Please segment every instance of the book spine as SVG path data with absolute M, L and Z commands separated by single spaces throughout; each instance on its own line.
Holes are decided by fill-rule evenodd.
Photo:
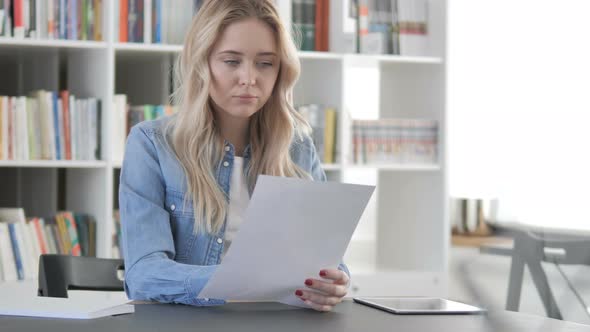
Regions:
M 5 111 L 4 110 L 4 97 L 0 95 L 0 160 L 3 160 L 5 156 L 4 155 L 4 147 L 5 143 L 4 136 L 4 121 L 5 123 L 4 115 Z
M 45 238 L 39 218 L 33 218 L 31 221 L 34 227 L 35 232 L 37 237 L 41 254 L 47 254 L 48 252 L 48 247 L 47 242 Z
M 37 5 L 38 7 L 37 1 L 39 0 L 29 0 L 29 14 L 28 12 L 29 23 L 28 36 L 31 38 L 38 38 L 38 28 L 36 16 L 37 16 Z
M 128 33 L 129 17 L 128 8 L 129 10 L 129 5 L 128 0 L 120 0 L 119 5 L 119 42 L 128 42 Z
M 13 30 L 13 34 L 15 38 L 25 38 L 24 15 L 24 0 L 13 0 L 13 12 L 14 10 L 13 22 L 14 26 Z
M 143 8 L 144 9 L 143 14 L 143 42 L 148 44 L 152 43 L 152 1 L 150 0 L 142 0 L 144 1 Z
M 95 152 L 94 156 L 96 160 L 101 160 L 102 154 L 102 148 L 101 150 L 102 144 L 102 103 L 100 99 L 97 99 L 95 103 L 96 107 L 95 106 L 96 112 L 95 111 L 96 130 L 95 141 L 96 143 L 95 148 Z
M 59 213 L 56 217 L 56 221 L 60 236 L 62 242 L 62 246 L 65 253 L 67 254 L 71 254 L 71 242 L 63 214 L 64 213 Z
M 144 0 L 136 0 L 135 4 L 137 8 L 136 9 L 137 19 L 136 21 L 137 25 L 135 31 L 136 34 L 135 39 L 136 42 L 143 43 L 144 41 L 144 34 L 143 36 L 145 22 L 144 21 L 144 10 L 145 12 L 144 4 Z
M 93 36 L 95 41 L 102 41 L 103 39 L 103 27 L 101 23 L 102 23 L 103 10 L 103 5 L 101 0 L 94 0 L 94 4 L 93 9 L 94 9 L 93 16 L 94 27 L 93 32 L 94 32 Z
M 302 29 L 302 45 L 301 50 L 306 51 L 313 51 L 315 48 L 315 40 L 316 36 L 315 23 L 315 10 L 316 2 L 313 0 L 305 0 L 303 3 L 303 23 L 301 27 Z
M 36 278 L 38 275 L 38 269 L 39 257 L 41 254 L 40 244 L 36 234 L 34 225 L 30 222 L 23 222 L 22 226 L 25 230 L 29 243 L 31 255 L 30 267 L 30 271 L 29 278 L 32 279 Z
M 60 96 L 62 103 L 62 108 L 63 114 L 62 112 L 63 126 L 63 135 L 62 133 L 64 143 L 65 155 L 65 160 L 72 160 L 71 147 L 71 129 L 69 111 L 69 93 L 66 89 L 60 92 Z
M 71 154 L 72 160 L 78 160 L 79 158 L 77 150 L 77 141 L 78 137 L 76 117 L 76 101 L 74 96 L 70 94 L 69 99 L 70 99 L 68 103 L 69 107 L 69 118 L 70 132 Z
M 162 0 L 152 0 L 153 2 L 152 20 L 153 30 L 153 42 L 156 43 L 162 43 L 161 33 L 162 23 Z
M 25 278 L 23 266 L 23 262 L 21 259 L 21 253 L 16 232 L 16 225 L 13 223 L 9 223 L 8 226 L 10 238 L 11 239 L 12 249 L 14 255 L 14 259 L 17 275 L 18 280 L 24 280 Z
M 59 0 L 59 6 L 58 4 L 59 9 L 58 13 L 59 27 L 59 38 L 62 39 L 66 39 L 68 38 L 67 33 L 67 5 L 66 0 Z
M 15 153 L 16 145 L 16 97 L 9 97 L 9 102 L 8 131 L 9 138 L 8 143 L 9 148 L 8 149 L 9 160 L 16 160 L 16 151 Z
M 58 160 L 62 160 L 60 141 L 60 127 L 58 101 L 57 94 L 54 92 L 50 92 L 52 104 L 53 124 L 54 131 L 55 149 L 56 154 L 54 159 Z
M 73 215 L 74 219 L 74 223 L 75 222 L 78 233 L 81 251 L 81 255 L 84 256 L 88 256 L 88 228 L 83 217 L 79 214 L 75 214 Z
M 9 233 L 9 224 L 4 222 L 0 222 L 0 251 L 2 268 L 3 278 L 4 281 L 15 281 L 18 279 L 17 272 L 12 244 L 11 237 Z
M 4 0 L 4 7 L 5 15 L 4 26 L 4 30 L 3 35 L 6 37 L 12 37 L 13 35 L 12 27 L 13 25 L 12 12 L 13 14 L 13 7 L 12 0 Z
M 80 39 L 83 40 L 88 40 L 89 38 L 87 33 L 88 31 L 88 1 L 90 0 L 81 0 L 80 17 Z
M 94 11 L 95 9 L 93 0 L 86 0 L 87 8 L 86 6 L 87 26 L 87 30 L 86 32 L 87 40 L 93 40 L 94 36 L 95 25 L 94 18 Z
M 70 240 L 71 255 L 76 256 L 81 256 L 81 249 L 78 237 L 78 233 L 74 219 L 74 218 L 71 212 L 63 212 L 63 217 L 65 224 Z
M 67 32 L 68 36 L 66 37 L 71 40 L 76 40 L 78 39 L 77 22 L 78 15 L 77 4 L 77 0 L 68 0 L 67 5 L 68 6 L 67 11 L 68 12 L 67 27 L 68 27 Z
M 26 98 L 26 111 L 28 139 L 28 143 L 29 159 L 34 159 L 32 160 L 38 159 L 37 154 L 37 147 L 35 135 L 36 131 L 35 130 L 35 108 L 34 103 L 37 101 L 31 98 Z
M 4 35 L 5 17 L 7 16 L 6 14 L 4 0 L 0 0 L 0 36 L 2 36 Z

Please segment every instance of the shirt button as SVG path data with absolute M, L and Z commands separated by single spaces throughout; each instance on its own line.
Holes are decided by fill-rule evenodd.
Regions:
M 225 151 L 230 151 L 230 147 L 229 146 L 225 146 Z
M 218 238 L 217 241 L 218 244 L 222 244 L 223 240 L 220 238 Z
M 174 211 L 176 207 L 175 206 L 173 203 L 170 207 L 171 210 Z
M 225 161 L 223 162 L 223 166 L 228 167 L 229 166 L 229 162 Z

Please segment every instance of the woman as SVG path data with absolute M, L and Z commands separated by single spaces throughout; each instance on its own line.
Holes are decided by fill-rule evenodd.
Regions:
M 119 196 L 126 270 L 125 288 L 130 298 L 199 305 L 224 304 L 222 300 L 196 298 L 222 259 L 237 231 L 259 174 L 302 178 L 325 181 L 325 176 L 308 133 L 308 126 L 292 106 L 290 96 L 300 71 L 296 50 L 288 33 L 280 22 L 276 9 L 270 0 L 216 0 L 206 2 L 191 23 L 177 67 L 176 77 L 179 88 L 174 95 L 180 110 L 175 116 L 139 124 L 129 134 L 121 176 Z M 338 269 L 319 270 L 319 276 L 302 281 L 301 287 L 293 290 L 300 299 L 318 311 L 329 311 L 345 297 L 349 278 L 347 268 L 342 263 Z

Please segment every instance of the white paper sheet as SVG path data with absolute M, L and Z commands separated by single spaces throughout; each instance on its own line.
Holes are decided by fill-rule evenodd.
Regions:
M 304 281 L 308 278 L 321 278 L 317 275 L 322 268 L 336 268 L 341 261 L 356 226 L 373 192 L 375 187 L 331 182 L 316 182 L 291 178 L 259 176 L 256 187 L 245 214 L 244 220 L 236 237 L 221 264 L 200 293 L 198 298 L 209 298 L 244 301 L 273 301 L 305 307 L 304 303 L 293 294 L 296 290 L 305 288 Z
M 5 298 L 0 300 L 0 315 L 42 317 L 80 319 L 90 319 L 134 312 L 134 305 L 129 304 L 129 300 L 123 297 L 109 298 L 102 297 L 70 298 L 64 298 L 42 297 L 31 295 L 18 298 L 18 300 Z

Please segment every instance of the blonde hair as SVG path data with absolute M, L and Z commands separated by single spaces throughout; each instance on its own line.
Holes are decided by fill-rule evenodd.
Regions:
M 251 117 L 249 126 L 251 153 L 251 158 L 247 175 L 248 189 L 253 190 L 258 174 L 292 177 L 309 178 L 311 177 L 292 161 L 289 153 L 292 140 L 309 134 L 309 126 L 292 105 L 292 91 L 300 73 L 300 65 L 295 46 L 288 32 L 281 22 L 278 13 L 271 0 L 214 0 L 205 2 L 192 21 L 184 42 L 184 47 L 176 65 L 175 79 L 178 87 L 173 96 L 174 101 L 179 107 L 179 112 L 168 124 L 166 132 L 170 134 L 172 147 L 185 173 L 188 184 L 185 201 L 192 197 L 195 219 L 195 233 L 204 230 L 210 233 L 218 233 L 224 223 L 227 211 L 228 199 L 217 183 L 216 170 L 224 155 L 223 139 L 215 124 L 213 109 L 210 104 L 209 87 L 211 81 L 208 59 L 213 46 L 225 28 L 235 22 L 248 18 L 256 18 L 268 24 L 275 34 L 280 62 L 279 73 L 272 93 L 265 105 Z

